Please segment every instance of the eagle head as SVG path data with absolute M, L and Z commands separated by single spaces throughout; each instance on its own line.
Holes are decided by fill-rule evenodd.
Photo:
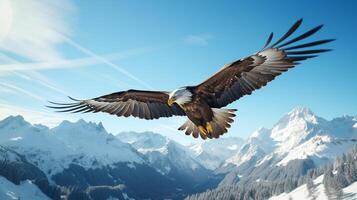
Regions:
M 192 94 L 190 90 L 186 87 L 182 87 L 173 91 L 169 94 L 168 105 L 170 106 L 174 104 L 175 103 L 179 104 L 177 105 L 182 105 L 191 101 L 192 97 Z

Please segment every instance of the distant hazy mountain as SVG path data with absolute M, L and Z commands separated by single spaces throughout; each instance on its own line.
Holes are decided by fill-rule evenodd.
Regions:
M 168 138 L 156 133 L 148 132 L 139 133 L 133 132 L 123 132 L 116 135 L 117 138 L 131 145 L 141 153 L 145 155 L 151 165 L 159 172 L 164 175 L 166 175 L 181 183 L 181 189 L 186 187 L 186 190 L 194 190 L 209 186 L 208 182 L 216 182 L 216 177 L 214 177 L 211 171 L 203 166 L 196 160 L 192 156 L 188 148 Z
M 234 137 L 230 137 L 226 138 L 221 138 L 218 140 L 206 140 L 202 143 L 189 146 L 190 152 L 191 150 L 191 155 L 202 165 L 207 168 L 213 170 L 217 168 L 219 166 L 226 160 L 236 154 L 241 147 L 244 141 L 243 139 Z
M 173 169 L 180 170 L 186 172 L 190 171 L 193 173 L 200 170 L 206 170 L 195 160 L 191 156 L 185 147 L 172 140 L 169 139 L 159 134 L 150 132 L 136 133 L 138 132 L 123 132 L 115 136 L 122 141 L 130 144 L 137 150 L 141 153 L 145 154 L 148 159 L 150 163 L 156 167 L 160 173 L 165 174 L 169 174 Z

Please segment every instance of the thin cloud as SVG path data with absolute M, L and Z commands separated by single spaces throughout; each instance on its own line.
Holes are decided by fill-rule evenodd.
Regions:
M 91 57 L 104 63 L 123 74 L 140 84 L 149 89 L 154 89 L 153 87 L 144 81 L 140 79 L 134 75 L 130 73 L 130 72 L 107 59 L 101 56 L 96 54 L 92 51 L 88 49 L 77 43 L 71 39 L 67 37 L 63 36 L 68 44 L 72 45 L 74 47 L 83 53 Z
M 0 83 L 0 87 L 4 87 L 11 90 L 16 91 L 18 92 L 16 93 L 21 93 L 26 95 L 27 96 L 40 101 L 44 102 L 47 101 L 43 98 L 37 95 L 25 90 L 14 85 L 9 83 L 1 82 Z
M 28 81 L 35 81 L 39 83 L 41 85 L 47 88 L 63 94 L 68 96 L 68 92 L 67 92 L 63 89 L 60 88 L 60 86 L 49 79 L 38 72 L 34 71 L 27 71 L 23 72 L 11 71 L 10 75 L 11 74 L 14 74 L 19 77 Z M 11 58 L 6 55 L 0 53 L 0 60 L 10 63 L 15 64 L 20 64 L 21 66 L 21 63 L 16 60 Z M 0 75 L 1 77 L 1 72 Z
M 184 42 L 188 44 L 195 45 L 207 45 L 209 40 L 213 38 L 213 36 L 209 34 L 201 34 L 199 35 L 189 35 L 184 38 Z
M 47 70 L 52 69 L 73 68 L 82 67 L 86 66 L 90 66 L 102 63 L 102 61 L 92 57 L 84 57 L 86 58 L 68 59 L 62 59 L 54 61 L 44 62 L 32 62 L 24 63 L 16 61 L 16 63 L 4 64 L 0 65 L 0 75 L 6 73 L 6 72 L 21 71 L 30 71 Z M 116 54 L 112 54 L 103 56 L 105 58 L 109 60 L 115 59 L 123 57 L 120 53 L 114 53 Z M 0 53 L 0 59 L 4 57 Z
M 37 62 L 38 63 L 18 64 L 2 65 L 0 69 L 0 73 L 4 74 L 9 71 L 34 70 L 48 69 L 78 66 L 87 66 L 93 64 L 103 63 L 109 66 L 133 80 L 149 89 L 154 88 L 125 69 L 110 61 L 111 60 L 99 55 L 77 43 L 70 38 L 71 32 L 70 23 L 75 10 L 70 0 L 54 1 L 45 0 L 41 1 L 15 0 L 0 0 L 0 17 L 2 26 L 0 26 L 0 49 L 4 52 L 10 52 L 18 56 Z M 68 44 L 90 57 L 91 58 L 79 59 L 70 61 L 64 58 L 58 47 L 61 44 Z
M 28 72 L 23 72 L 23 74 L 22 75 L 26 77 L 27 76 L 31 81 L 35 81 L 46 88 L 54 91 L 61 94 L 66 95 L 71 95 L 71 93 L 63 88 L 58 84 L 53 81 L 40 73 L 35 71 L 30 71 Z

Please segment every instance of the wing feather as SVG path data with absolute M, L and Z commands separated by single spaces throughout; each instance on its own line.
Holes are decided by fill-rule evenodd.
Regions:
M 299 20 L 289 29 L 287 33 L 283 34 L 285 35 L 283 36 L 270 47 L 273 47 L 280 43 L 287 38 L 297 30 L 302 23 L 303 20 L 301 19 Z
M 54 105 L 46 106 L 50 108 L 56 109 L 60 112 L 72 112 L 76 113 L 93 112 L 103 112 L 108 113 L 114 115 L 127 117 L 131 116 L 149 120 L 152 119 L 157 119 L 161 117 L 170 117 L 175 115 L 180 116 L 186 115 L 184 111 L 176 104 L 169 106 L 167 103 L 169 96 L 167 92 L 151 91 L 130 90 L 124 91 L 110 94 L 91 99 L 85 100 L 79 100 L 69 97 L 75 103 L 61 103 L 49 102 Z
M 269 47 L 267 47 L 271 41 L 273 36 L 272 32 L 269 36 L 265 44 L 263 49 L 255 54 L 226 65 L 219 71 L 208 79 L 195 87 L 194 92 L 203 96 L 211 107 L 219 108 L 223 107 L 245 95 L 249 95 L 254 91 L 261 88 L 281 74 L 296 66 L 300 61 L 312 58 L 317 56 L 317 54 L 329 51 L 332 49 L 305 49 L 301 50 L 302 48 L 313 47 L 333 41 L 333 39 L 320 40 L 302 44 L 295 44 L 296 42 L 304 40 L 314 34 L 322 28 L 322 25 L 316 27 L 296 37 L 285 42 L 289 37 L 295 33 L 302 23 L 302 19 L 300 19 L 278 40 Z

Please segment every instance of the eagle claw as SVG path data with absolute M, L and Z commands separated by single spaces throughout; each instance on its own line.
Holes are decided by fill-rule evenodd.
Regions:
M 209 122 L 207 122 L 206 125 L 206 129 L 208 133 L 209 134 L 213 133 L 213 128 L 211 123 Z
M 206 136 L 207 136 L 208 133 L 205 127 L 201 126 L 198 126 L 200 132 Z

